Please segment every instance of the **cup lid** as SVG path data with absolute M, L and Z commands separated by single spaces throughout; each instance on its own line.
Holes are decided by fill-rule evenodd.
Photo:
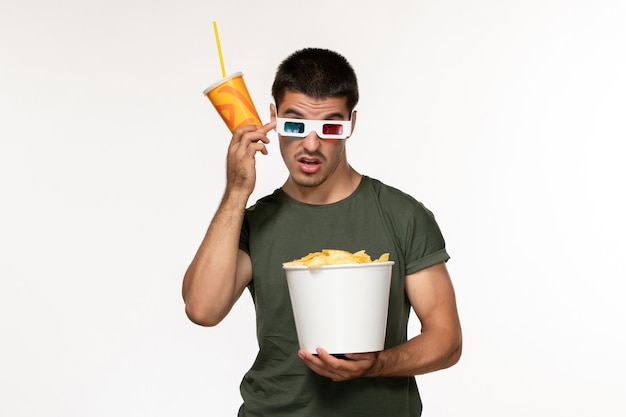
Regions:
M 208 87 L 203 91 L 203 95 L 205 95 L 211 90 L 217 87 L 227 81 L 231 79 L 239 76 L 243 76 L 243 72 L 235 72 L 223 78 L 219 81 L 213 84 Z

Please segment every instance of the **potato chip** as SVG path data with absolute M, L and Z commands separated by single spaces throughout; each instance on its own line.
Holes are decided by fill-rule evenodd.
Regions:
M 384 253 L 376 260 L 372 262 L 388 262 L 389 260 L 389 253 Z
M 299 259 L 283 263 L 284 266 L 306 266 L 311 268 L 315 267 L 319 267 L 327 265 L 352 264 L 358 264 L 378 262 L 387 262 L 389 259 L 389 253 L 383 253 L 378 259 L 374 260 L 363 250 L 352 253 L 346 250 L 328 249 L 323 249 L 322 251 L 310 253 Z

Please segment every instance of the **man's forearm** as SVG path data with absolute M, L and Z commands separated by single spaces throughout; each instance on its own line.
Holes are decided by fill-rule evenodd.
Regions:
M 183 282 L 183 297 L 185 301 L 187 313 L 191 320 L 199 324 L 208 325 L 217 324 L 228 312 L 240 293 L 236 280 L 237 264 L 240 231 L 243 220 L 247 198 L 245 194 L 227 193 L 222 200 L 218 209 L 197 252 L 186 273 Z
M 449 367 L 457 363 L 461 355 L 462 345 L 461 333 L 453 330 L 438 330 L 430 332 L 424 332 L 401 345 L 380 352 L 375 365 L 372 370 L 372 376 L 387 376 L 391 377 L 404 376 L 413 376 L 432 372 Z

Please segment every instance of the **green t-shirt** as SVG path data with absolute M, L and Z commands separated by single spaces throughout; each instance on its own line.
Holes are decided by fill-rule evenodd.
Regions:
M 414 377 L 384 378 L 365 378 L 344 382 L 334 382 L 309 370 L 297 356 L 298 343 L 283 263 L 323 249 L 364 250 L 374 259 L 387 251 L 395 263 L 393 267 L 385 347 L 393 347 L 406 341 L 408 319 L 411 308 L 404 291 L 405 276 L 424 268 L 449 259 L 441 232 L 431 212 L 410 196 L 365 175 L 355 192 L 343 200 L 327 205 L 311 205 L 296 201 L 279 189 L 247 209 L 240 239 L 240 248 L 250 254 L 254 278 L 248 287 L 255 303 L 259 353 L 252 367 L 244 377 L 240 388 L 244 402 L 239 411 L 239 417 L 343 417 L 420 416 L 422 405 Z

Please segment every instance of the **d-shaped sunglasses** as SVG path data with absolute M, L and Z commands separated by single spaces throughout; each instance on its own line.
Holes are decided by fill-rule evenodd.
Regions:
M 351 134 L 352 123 L 350 120 L 346 121 L 340 120 L 316 120 L 298 119 L 284 118 L 276 117 L 277 125 L 276 130 L 279 135 L 288 137 L 303 138 L 307 136 L 314 130 L 320 138 L 327 139 L 347 139 Z

